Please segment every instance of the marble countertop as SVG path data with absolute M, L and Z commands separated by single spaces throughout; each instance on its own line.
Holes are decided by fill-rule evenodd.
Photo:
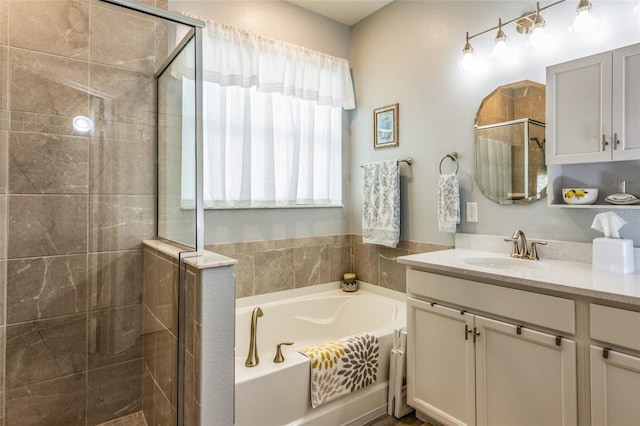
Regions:
M 640 272 L 622 274 L 598 271 L 593 271 L 590 263 L 543 259 L 539 261 L 511 259 L 509 255 L 499 253 L 458 248 L 398 257 L 398 263 L 435 273 L 454 274 L 476 281 L 490 281 L 498 284 L 502 282 L 542 291 L 551 291 L 568 295 L 589 297 L 605 301 L 612 301 L 640 306 Z M 516 264 L 519 262 L 528 263 L 521 268 L 516 267 L 505 269 L 469 264 L 478 258 L 493 258 L 498 264 L 502 261 Z

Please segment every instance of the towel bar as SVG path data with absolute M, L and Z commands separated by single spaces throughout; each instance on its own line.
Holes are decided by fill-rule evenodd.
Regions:
M 403 162 L 408 164 L 410 167 L 413 163 L 413 159 L 412 157 L 408 157 L 405 159 L 398 160 L 398 164 L 399 163 Z M 360 165 L 361 168 L 365 166 L 364 165 Z

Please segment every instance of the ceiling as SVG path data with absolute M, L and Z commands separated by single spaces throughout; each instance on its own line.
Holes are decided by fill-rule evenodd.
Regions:
M 392 2 L 394 0 L 288 0 L 288 2 L 348 26 L 352 26 L 364 18 Z

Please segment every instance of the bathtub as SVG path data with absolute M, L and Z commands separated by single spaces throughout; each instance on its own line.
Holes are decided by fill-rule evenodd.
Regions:
M 361 425 L 386 413 L 388 384 L 389 357 L 393 342 L 393 329 L 406 326 L 405 295 L 361 282 L 358 292 L 348 293 L 341 291 L 338 282 L 323 285 L 239 299 L 236 304 L 235 409 L 235 426 L 332 425 Z M 361 332 L 367 332 L 379 338 L 380 346 L 378 380 L 372 385 L 313 409 L 310 400 L 310 360 L 296 351 L 303 346 L 322 343 Z M 257 335 L 257 344 L 260 361 L 259 366 L 248 368 L 245 364 L 249 346 L 251 313 L 259 305 L 265 316 L 258 318 Z M 294 342 L 294 346 L 282 346 L 285 362 L 273 363 L 277 344 L 283 342 Z

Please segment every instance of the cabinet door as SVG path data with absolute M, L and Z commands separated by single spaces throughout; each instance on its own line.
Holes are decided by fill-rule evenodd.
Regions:
M 521 327 L 520 332 L 516 326 L 476 315 L 476 326 L 479 332 L 476 343 L 477 425 L 503 426 L 576 425 L 577 418 L 576 354 L 574 341 L 562 338 L 557 346 L 556 336 Z
M 407 306 L 407 331 L 408 335 L 407 356 L 407 380 L 408 404 L 435 420 L 446 425 L 475 425 L 475 389 L 474 352 L 473 335 L 465 331 L 473 329 L 473 315 L 409 298 Z
M 613 51 L 613 130 L 616 134 L 617 143 L 613 144 L 613 160 L 625 160 L 640 159 L 640 78 L 640 43 Z
M 563 164 L 611 161 L 612 109 L 612 87 L 611 83 L 612 65 L 612 52 L 607 52 L 552 66 L 547 68 L 546 122 L 546 156 L 547 164 Z M 602 141 L 606 137 L 606 143 Z
M 591 353 L 591 418 L 592 425 L 605 426 L 616 426 L 637 425 L 640 421 L 640 358 L 609 350 L 607 359 L 603 355 L 603 348 L 592 345 L 590 349 Z

